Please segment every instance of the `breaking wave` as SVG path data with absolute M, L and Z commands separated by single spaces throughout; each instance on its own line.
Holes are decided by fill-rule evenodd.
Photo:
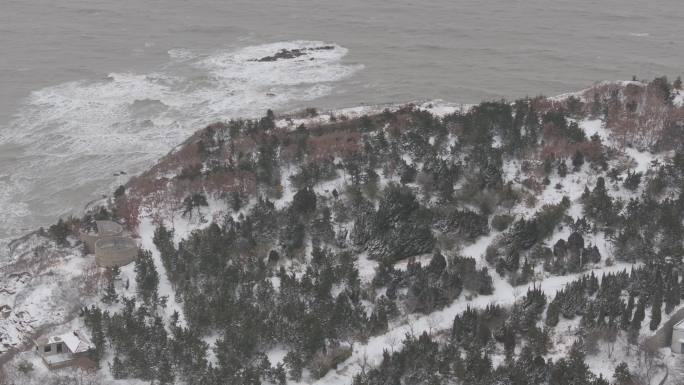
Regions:
M 6 179 L 5 188 L 0 194 L 0 208 L 13 208 L 0 223 L 0 236 L 26 224 L 50 223 L 59 215 L 79 209 L 82 202 L 100 193 L 111 191 L 112 186 L 123 182 L 112 176 L 119 171 L 139 172 L 204 124 L 233 117 L 253 117 L 261 115 L 269 108 L 292 108 L 298 103 L 314 100 L 330 93 L 334 83 L 350 76 L 363 66 L 343 63 L 347 48 L 316 41 L 292 41 L 246 47 L 241 49 L 201 54 L 185 49 L 169 50 L 169 62 L 156 72 L 142 73 L 112 73 L 100 80 L 82 80 L 64 83 L 32 92 L 11 124 L 0 132 L 0 144 L 20 148 L 21 155 L 14 161 L 0 164 L 0 175 Z M 301 54 L 267 61 L 259 60 L 289 50 L 295 50 Z

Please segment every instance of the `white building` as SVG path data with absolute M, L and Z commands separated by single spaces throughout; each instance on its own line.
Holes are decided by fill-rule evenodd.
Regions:
M 36 352 L 50 369 L 56 369 L 76 365 L 90 365 L 88 356 L 88 352 L 95 348 L 94 345 L 82 331 L 74 331 L 55 336 L 39 339 L 34 342 Z
M 684 319 L 677 323 L 673 326 L 671 348 L 672 353 L 680 353 L 680 354 L 684 353 Z

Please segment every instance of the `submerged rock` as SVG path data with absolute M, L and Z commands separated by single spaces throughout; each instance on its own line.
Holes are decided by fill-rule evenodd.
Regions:
M 273 55 L 269 56 L 261 57 L 263 58 L 253 60 L 253 61 L 264 62 L 272 62 L 283 59 L 291 59 L 303 56 L 312 51 L 332 50 L 336 47 L 329 45 L 325 46 L 315 47 L 310 48 L 294 49 L 282 49 Z

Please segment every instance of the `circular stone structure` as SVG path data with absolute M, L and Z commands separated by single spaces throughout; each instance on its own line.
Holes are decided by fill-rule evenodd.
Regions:
M 96 262 L 99 266 L 104 267 L 124 266 L 134 261 L 138 253 L 138 248 L 136 243 L 131 238 L 123 237 L 113 237 L 111 238 L 101 239 L 95 242 L 95 250 Z
M 86 245 L 88 252 L 95 252 L 95 244 L 98 240 L 114 238 L 123 236 L 124 230 L 120 224 L 112 221 L 100 220 L 102 221 L 96 221 L 97 232 L 95 233 L 80 231 L 80 238 Z

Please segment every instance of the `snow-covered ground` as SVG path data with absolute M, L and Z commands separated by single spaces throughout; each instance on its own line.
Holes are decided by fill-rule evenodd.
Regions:
M 140 241 L 140 245 L 143 249 L 148 250 L 152 253 L 152 257 L 154 261 L 155 268 L 159 274 L 158 294 L 160 298 L 167 297 L 165 311 L 166 319 L 170 319 L 174 312 L 178 313 L 179 317 L 178 321 L 180 326 L 185 325 L 185 319 L 183 310 L 181 305 L 175 301 L 176 295 L 175 291 L 169 279 L 165 268 L 161 259 L 160 253 L 153 241 L 155 227 L 150 218 L 146 217 L 141 220 L 139 225 Z
M 16 346 L 43 326 L 54 325 L 72 326 L 75 307 L 98 302 L 100 286 L 95 282 L 98 272 L 92 258 L 73 248 L 63 250 L 57 259 L 33 261 L 23 269 L 15 270 L 0 282 L 0 305 L 7 304 L 12 308 L 11 316 L 0 320 L 0 353 L 9 347 Z M 603 258 L 601 264 L 593 266 L 590 271 L 562 276 L 552 276 L 539 272 L 537 281 L 514 287 L 505 279 L 492 271 L 494 294 L 469 297 L 463 294 L 447 307 L 427 315 L 411 314 L 394 321 L 387 333 L 354 344 L 352 356 L 318 381 L 305 376 L 301 384 L 349 384 L 364 364 L 379 364 L 384 350 L 398 350 L 406 334 L 435 333 L 451 328 L 454 317 L 468 307 L 483 308 L 490 304 L 510 306 L 534 286 L 539 288 L 550 298 L 570 282 L 592 272 L 600 278 L 602 274 L 632 269 L 636 265 L 620 262 L 607 265 L 606 259 L 613 259 L 613 252 L 609 242 L 601 232 L 587 235 L 585 241 L 597 246 Z M 587 163 L 578 170 L 569 170 L 568 175 L 562 178 L 554 171 L 532 205 L 517 205 L 509 213 L 519 217 L 530 217 L 545 204 L 557 204 L 566 195 L 571 201 L 568 215 L 576 219 L 582 215 L 581 196 L 586 186 L 591 190 L 599 176 L 605 176 L 605 172 L 592 169 Z M 175 290 L 168 277 L 153 239 L 156 222 L 161 217 L 146 209 L 141 215 L 138 230 L 140 247 L 151 251 L 159 277 L 159 295 L 168 298 L 163 314 L 167 321 L 176 310 L 184 324 L 182 305 L 175 302 Z M 209 206 L 200 209 L 202 215 L 182 216 L 177 212 L 167 212 L 161 219 L 174 230 L 174 241 L 178 243 L 192 232 L 227 214 L 236 219 L 239 213 L 247 213 L 255 201 L 251 201 L 238 212 L 232 212 L 224 201 L 209 196 Z M 625 156 L 612 161 L 611 166 L 627 165 L 628 169 L 646 173 L 654 160 L 661 160 L 672 154 L 653 154 L 630 148 L 620 148 L 601 120 L 587 119 L 577 122 L 588 137 L 599 135 L 603 143 L 620 151 Z M 312 117 L 298 117 L 294 114 L 276 121 L 277 127 L 293 129 L 300 125 L 329 123 L 331 116 L 355 118 L 365 114 L 398 109 L 398 104 L 347 108 L 318 114 Z M 586 361 L 593 372 L 609 378 L 617 362 L 634 360 L 622 349 L 616 349 L 609 355 L 607 349 L 600 349 Z M 579 320 L 562 320 L 556 329 L 554 348 L 549 357 L 561 357 L 571 345 Z M 475 258 L 478 267 L 491 267 L 484 258 L 486 249 L 500 234 L 493 230 L 490 234 L 459 248 L 459 254 Z M 278 210 L 291 204 L 296 191 L 290 179 L 299 170 L 293 166 L 284 166 L 281 170 L 282 195 L 273 202 Z M 472 106 L 451 104 L 441 101 L 415 102 L 417 107 L 440 116 L 466 110 Z M 379 263 L 369 259 L 367 254 L 361 252 L 356 260 L 362 284 L 369 285 Z M 504 178 L 518 185 L 528 176 L 519 160 L 504 160 Z M 342 172 L 337 178 L 314 186 L 316 193 L 328 196 L 333 189 L 343 191 L 347 182 Z M 135 293 L 135 274 L 133 265 L 122 267 L 122 281 L 130 281 L 129 289 L 122 289 L 121 294 L 131 296 Z M 618 184 L 610 185 L 610 195 L 624 199 L 638 196 L 642 190 L 629 191 Z M 287 349 L 279 346 L 266 353 L 272 364 L 281 363 Z M 547 245 L 570 235 L 568 226 L 552 234 Z M 380 189 L 394 180 L 378 169 Z M 675 97 L 674 104 L 684 105 L 684 95 L 680 90 Z M 583 91 L 559 96 L 553 100 L 561 100 L 570 96 L 581 96 Z M 642 335 L 649 335 L 648 316 L 643 325 Z M 679 359 L 665 354 L 665 361 L 675 365 Z M 428 263 L 432 255 L 423 255 L 418 261 Z M 220 335 L 205 338 L 211 346 Z M 407 261 L 397 263 L 396 268 L 404 270 Z M 271 278 L 275 289 L 279 288 L 278 278 Z M 407 163 L 414 164 L 410 156 L 403 156 Z M 619 337 L 616 346 L 627 346 Z M 453 144 L 458 139 L 450 136 L 449 143 Z
M 674 105 L 677 106 L 684 106 L 684 90 L 677 90 L 673 100 Z
M 58 325 L 69 321 L 75 317 L 80 306 L 88 302 L 89 298 L 97 291 L 98 279 L 93 256 L 83 256 L 79 248 L 59 247 L 37 236 L 33 236 L 26 241 L 38 250 L 34 253 L 21 256 L 12 263 L 2 268 L 0 284 L 0 307 L 4 305 L 10 307 L 9 315 L 4 319 L 0 315 L 0 354 L 13 347 L 20 348 L 27 342 L 27 337 L 34 335 L 50 325 Z
M 430 112 L 436 116 L 441 117 L 458 112 L 465 112 L 473 106 L 473 104 L 460 104 L 452 103 L 439 99 L 434 100 L 416 101 L 411 103 L 366 105 L 336 109 L 331 111 L 319 111 L 313 116 L 303 116 L 301 111 L 294 112 L 287 114 L 283 117 L 276 119 L 275 123 L 278 128 L 296 129 L 302 124 L 306 126 L 320 124 L 330 123 L 334 117 L 336 119 L 343 117 L 349 119 L 359 118 L 365 115 L 377 114 L 383 112 L 384 110 L 395 111 L 409 104 L 415 105 L 418 109 Z
M 330 372 L 322 378 L 312 382 L 316 384 L 339 385 L 348 385 L 352 380 L 353 376 L 359 373 L 364 362 L 377 365 L 382 361 L 383 350 L 395 351 L 401 348 L 401 344 L 406 334 L 418 335 L 426 331 L 432 333 L 448 329 L 452 326 L 454 317 L 468 307 L 482 309 L 491 304 L 509 306 L 522 297 L 533 286 L 540 288 L 548 296 L 552 296 L 570 282 L 589 272 L 552 277 L 542 281 L 516 287 L 512 286 L 499 277 L 495 277 L 495 290 L 493 295 L 480 295 L 469 301 L 462 296 L 444 309 L 436 311 L 428 315 L 409 315 L 404 322 L 390 326 L 390 331 L 382 335 L 371 337 L 367 343 L 355 343 L 352 356 L 335 370 Z M 598 275 L 626 270 L 630 272 L 634 265 L 625 263 L 618 263 L 612 266 L 593 270 Z

